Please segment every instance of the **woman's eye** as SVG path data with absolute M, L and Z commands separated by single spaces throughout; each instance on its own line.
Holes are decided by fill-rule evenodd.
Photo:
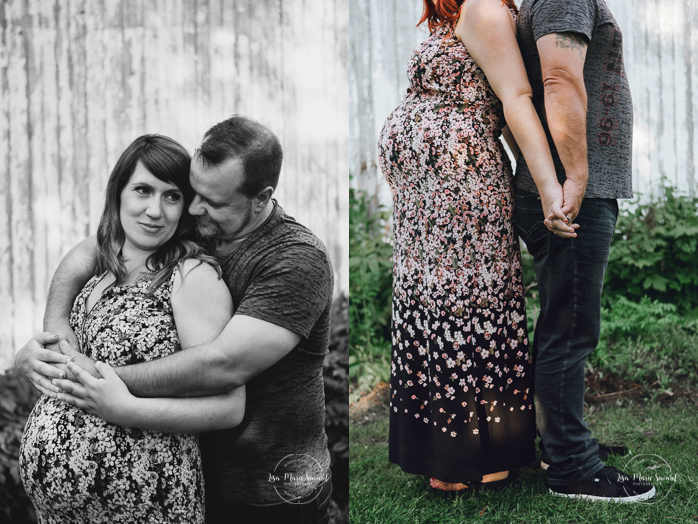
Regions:
M 173 203 L 179 202 L 181 200 L 182 196 L 181 194 L 177 193 L 170 193 L 165 196 L 165 198 L 169 201 Z
M 134 191 L 138 193 L 138 194 L 145 195 L 149 194 L 149 189 L 146 187 L 142 186 L 138 186 L 134 188 Z

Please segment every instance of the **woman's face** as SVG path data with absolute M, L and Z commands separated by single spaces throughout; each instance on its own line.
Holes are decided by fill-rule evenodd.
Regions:
M 125 242 L 123 248 L 123 255 L 127 258 L 135 251 L 151 253 L 168 241 L 174 234 L 184 208 L 184 200 L 182 191 L 175 185 L 161 180 L 154 176 L 139 162 L 136 167 L 131 177 L 121 192 L 120 219 L 125 235 Z

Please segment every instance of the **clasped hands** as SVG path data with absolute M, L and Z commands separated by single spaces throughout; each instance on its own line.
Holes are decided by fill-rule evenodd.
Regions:
M 548 230 L 557 236 L 564 238 L 574 238 L 577 236 L 576 229 L 580 228 L 578 224 L 573 223 L 579 212 L 585 191 L 576 184 L 568 179 L 562 187 L 558 185 L 550 192 L 545 193 L 541 192 L 541 202 L 545 216 L 544 223 Z
M 109 364 L 102 362 L 97 362 L 76 350 L 68 341 L 64 340 L 58 344 L 59 336 L 44 331 L 32 339 L 20 349 L 15 358 L 15 364 L 18 370 L 43 394 L 66 402 L 111 422 L 128 412 L 128 406 L 134 398 L 124 383 Z M 58 350 L 46 346 L 59 344 Z

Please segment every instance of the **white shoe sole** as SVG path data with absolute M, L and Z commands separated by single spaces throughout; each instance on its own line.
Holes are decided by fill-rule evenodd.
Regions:
M 619 497 L 606 497 L 583 494 L 568 494 L 556 492 L 550 489 L 549 490 L 550 493 L 556 496 L 593 501 L 604 501 L 626 503 L 640 502 L 651 498 L 655 496 L 656 492 L 654 486 L 651 490 L 645 493 L 633 496 Z

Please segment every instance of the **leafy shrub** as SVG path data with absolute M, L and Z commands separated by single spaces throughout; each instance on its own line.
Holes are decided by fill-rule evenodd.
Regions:
M 615 344 L 624 339 L 636 339 L 640 337 L 651 337 L 668 329 L 675 326 L 681 327 L 691 322 L 677 314 L 677 307 L 673 304 L 668 304 L 653 300 L 646 296 L 642 297 L 638 303 L 621 296 L 609 307 L 602 308 L 601 347 Z
M 386 380 L 389 375 L 391 307 L 392 293 L 392 247 L 388 240 L 390 233 L 388 219 L 391 213 L 383 206 L 377 205 L 375 199 L 358 190 L 350 189 L 350 256 L 349 341 L 351 349 L 350 363 L 350 377 L 360 390 L 371 386 L 380 380 Z
M 637 303 L 622 297 L 618 298 L 613 307 L 602 308 L 601 340 L 597 349 L 591 356 L 591 364 L 600 369 L 611 371 L 629 380 L 640 381 L 647 385 L 655 383 L 665 389 L 672 383 L 677 382 L 694 387 L 698 381 L 698 318 L 677 314 L 678 308 L 674 305 L 652 300 L 645 296 Z
M 695 258 L 698 253 L 698 199 L 678 194 L 675 188 L 666 186 L 663 195 L 645 204 L 636 203 L 620 213 L 612 246 L 604 286 L 600 345 L 591 357 L 592 363 L 614 371 L 629 379 L 648 383 L 656 382 L 665 388 L 673 381 L 696 383 L 698 375 L 698 265 Z
M 31 385 L 14 370 L 9 370 L 5 375 L 0 374 L 0 522 L 10 522 L 18 524 L 36 523 L 36 516 L 32 505 L 23 487 L 19 474 L 18 456 L 22 433 L 28 416 L 40 395 Z
M 662 303 L 675 305 L 679 314 L 695 311 L 698 307 L 698 264 L 695 259 L 698 252 L 698 198 L 676 195 L 676 188 L 665 186 L 664 195 L 645 204 L 638 204 L 620 213 L 609 261 L 604 287 L 604 304 L 608 306 L 615 303 L 618 297 L 624 297 L 637 304 L 644 296 Z
M 536 323 L 540 312 L 539 292 L 538 291 L 533 256 L 528 253 L 524 244 L 521 244 L 521 254 L 525 296 L 525 306 L 527 318 L 527 325 L 530 343 L 532 344 L 533 340 L 535 323 Z
M 331 464 L 333 483 L 333 489 L 332 498 L 340 514 L 334 514 L 334 522 L 347 522 L 349 489 L 349 426 L 348 395 L 348 339 L 349 335 L 348 322 L 348 299 L 344 296 L 340 296 L 333 302 L 331 337 L 330 335 L 329 353 L 325 359 L 323 372 L 326 407 L 326 421 L 325 426 L 331 458 Z

